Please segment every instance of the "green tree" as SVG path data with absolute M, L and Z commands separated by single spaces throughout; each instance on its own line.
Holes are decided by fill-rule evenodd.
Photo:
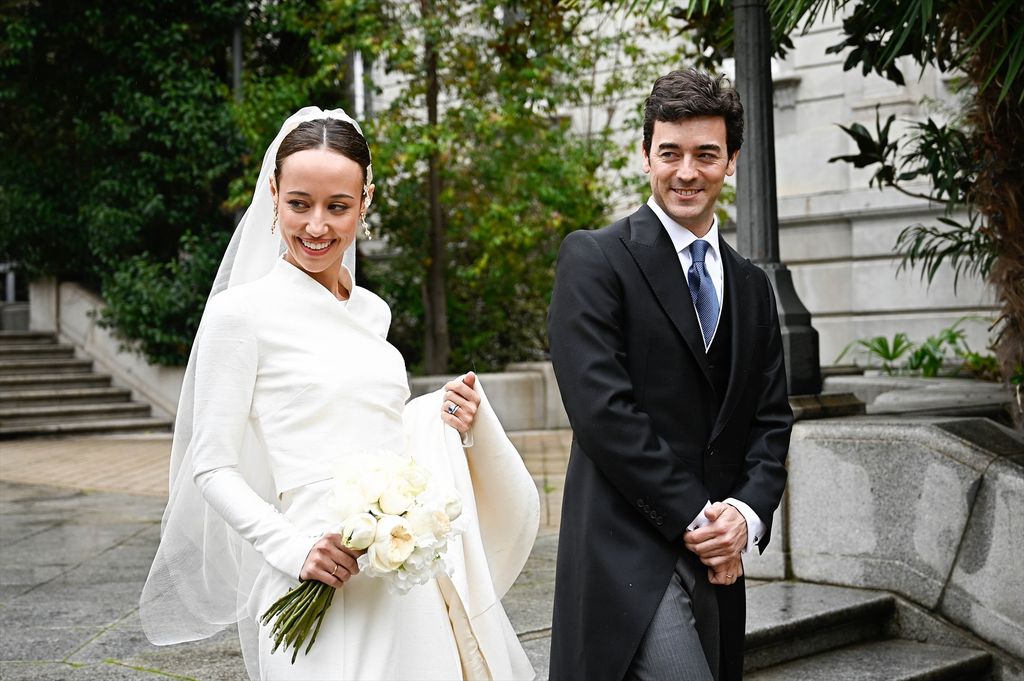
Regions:
M 1000 325 L 995 345 L 1005 375 L 1016 384 L 1020 403 L 1024 353 L 1024 193 L 1024 87 L 1024 6 L 1016 0 L 997 0 L 991 3 L 965 3 L 952 0 L 767 0 L 778 54 L 786 51 L 792 31 L 808 28 L 826 12 L 844 12 L 843 41 L 827 49 L 832 53 L 848 52 L 844 68 L 877 73 L 900 85 L 905 81 L 897 60 L 907 56 L 919 65 L 961 74 L 962 109 L 951 123 L 941 124 L 930 120 L 914 125 L 907 136 L 896 140 L 888 137 L 890 121 L 877 123 L 874 135 L 861 125 L 846 129 L 857 142 L 860 153 L 840 158 L 861 167 L 876 166 L 873 182 L 905 191 L 902 184 L 919 176 L 931 180 L 932 190 L 924 197 L 945 203 L 948 209 L 939 226 L 911 226 L 899 236 L 906 266 L 919 266 L 929 281 L 943 263 L 951 264 L 957 273 L 980 274 L 993 285 L 1001 305 Z M 688 16 L 702 46 L 716 48 L 721 56 L 731 49 L 731 23 L 726 0 L 691 0 L 687 11 L 677 10 L 676 16 Z M 966 224 L 953 217 L 959 207 L 967 210 Z
M 360 264 L 361 278 L 393 304 L 393 339 L 413 367 L 442 371 L 448 362 L 483 370 L 545 355 L 544 321 L 558 242 L 569 230 L 601 226 L 613 196 L 631 196 L 613 123 L 630 114 L 653 77 L 678 58 L 669 50 L 661 58 L 637 46 L 668 34 L 665 19 L 648 20 L 599 5 L 574 7 L 540 0 L 409 3 L 389 0 L 287 0 L 190 3 L 144 0 L 126 5 L 16 2 L 4 5 L 0 67 L 0 141 L 7 155 L 0 169 L 0 207 L 2 259 L 15 259 L 29 275 L 53 274 L 86 281 L 101 290 L 109 305 L 104 320 L 152 361 L 169 364 L 184 362 L 236 211 L 247 206 L 263 152 L 285 117 L 304 104 L 352 109 L 352 55 L 358 52 L 386 73 L 373 95 L 383 103 L 364 123 L 374 155 L 378 189 L 371 213 L 387 255 Z M 243 25 L 243 97 L 236 103 L 230 85 L 232 32 Z
M 414 13 L 405 2 L 367 4 L 354 0 L 340 4 L 338 12 L 363 18 L 350 49 L 360 50 L 386 71 L 380 98 L 387 102 L 368 122 L 378 187 L 375 202 L 377 228 L 386 240 L 392 256 L 366 263 L 372 280 L 394 309 L 393 337 L 411 364 L 431 373 L 447 371 L 449 363 L 459 368 L 495 369 L 513 361 L 543 358 L 546 352 L 545 320 L 558 244 L 569 231 L 603 225 L 613 195 L 621 186 L 622 151 L 614 141 L 612 108 L 625 91 L 632 94 L 678 56 L 667 51 L 662 62 L 632 46 L 656 36 L 668 36 L 665 20 L 635 22 L 623 12 L 531 0 L 511 3 L 488 0 L 422 3 Z M 591 125 L 570 125 L 571 114 L 592 120 Z M 633 32 L 615 29 L 634 24 Z
M 229 177 L 238 172 L 241 144 L 228 105 L 229 64 L 227 57 L 237 3 L 160 1 L 80 3 L 57 0 L 50 2 L 5 2 L 0 20 L 0 147 L 5 155 L 0 172 L 0 260 L 15 260 L 27 275 L 51 274 L 77 279 L 97 288 L 133 279 L 133 273 L 150 273 L 167 261 L 178 261 L 182 238 L 189 239 L 191 252 L 224 247 L 220 235 L 231 227 L 231 217 L 222 207 Z M 143 349 L 154 358 L 168 361 L 186 354 L 192 336 L 181 333 L 180 311 L 148 304 L 180 283 L 145 275 L 133 291 L 122 283 L 111 311 L 117 319 L 123 311 L 127 327 L 153 329 Z M 162 291 L 141 289 L 143 282 Z

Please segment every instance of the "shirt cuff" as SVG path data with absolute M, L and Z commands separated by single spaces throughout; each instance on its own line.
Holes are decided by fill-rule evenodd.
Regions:
M 692 531 L 711 524 L 705 513 L 711 506 L 710 500 L 708 500 L 703 508 L 694 519 L 686 528 L 687 531 Z
M 746 522 L 747 528 L 747 544 L 741 553 L 751 553 L 764 535 L 766 529 L 764 524 L 756 513 L 746 503 L 731 497 L 724 500 L 724 502 L 736 508 L 743 516 Z

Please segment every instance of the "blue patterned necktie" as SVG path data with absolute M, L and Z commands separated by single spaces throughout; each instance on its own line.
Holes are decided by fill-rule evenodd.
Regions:
M 699 318 L 706 348 L 710 346 L 718 322 L 720 306 L 714 285 L 705 265 L 705 257 L 710 244 L 706 241 L 699 239 L 690 244 L 692 262 L 687 274 L 690 293 L 696 311 Z

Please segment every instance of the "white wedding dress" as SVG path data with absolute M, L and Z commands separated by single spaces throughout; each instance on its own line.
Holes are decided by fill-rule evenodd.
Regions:
M 246 659 L 251 675 L 264 679 L 454 680 L 463 679 L 533 678 L 533 671 L 499 603 L 524 561 L 537 529 L 537 491 L 485 401 L 474 425 L 474 445 L 463 450 L 457 432 L 441 423 L 439 393 L 406 404 L 409 394 L 403 357 L 386 339 L 391 314 L 385 302 L 357 286 L 347 301 L 339 301 L 309 275 L 281 259 L 270 273 L 250 283 L 232 287 L 210 299 L 195 350 L 195 395 L 191 449 L 194 479 L 204 499 L 262 558 L 247 593 L 239 596 L 252 623 L 279 597 L 298 583 L 298 573 L 317 536 L 332 529 L 321 513 L 333 465 L 344 456 L 354 464 L 383 450 L 409 453 L 462 492 L 472 528 L 456 540 L 450 553 L 455 568 L 450 578 L 435 579 L 403 596 L 391 594 L 383 581 L 357 575 L 337 591 L 312 650 L 291 663 L 292 650 L 270 653 L 269 628 L 259 627 L 257 644 L 242 647 L 258 653 L 258 660 Z M 272 482 L 273 499 L 252 489 L 252 466 L 241 459 L 253 435 L 262 454 L 257 461 Z

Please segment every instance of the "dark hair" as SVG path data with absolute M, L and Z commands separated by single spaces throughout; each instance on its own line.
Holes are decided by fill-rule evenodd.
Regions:
M 365 139 L 350 122 L 337 119 L 325 119 L 302 122 L 282 140 L 276 155 L 275 181 L 280 183 L 280 170 L 286 157 L 298 152 L 313 149 L 330 149 L 358 163 L 362 169 L 364 186 L 367 179 L 367 169 L 371 162 L 370 152 Z
M 655 121 L 674 122 L 691 117 L 704 116 L 720 116 L 725 118 L 727 153 L 730 158 L 742 146 L 744 125 L 743 118 L 743 108 L 738 94 L 729 80 L 722 75 L 717 76 L 692 68 L 670 72 L 656 80 L 650 95 L 645 102 L 643 133 L 643 150 L 649 155 Z

